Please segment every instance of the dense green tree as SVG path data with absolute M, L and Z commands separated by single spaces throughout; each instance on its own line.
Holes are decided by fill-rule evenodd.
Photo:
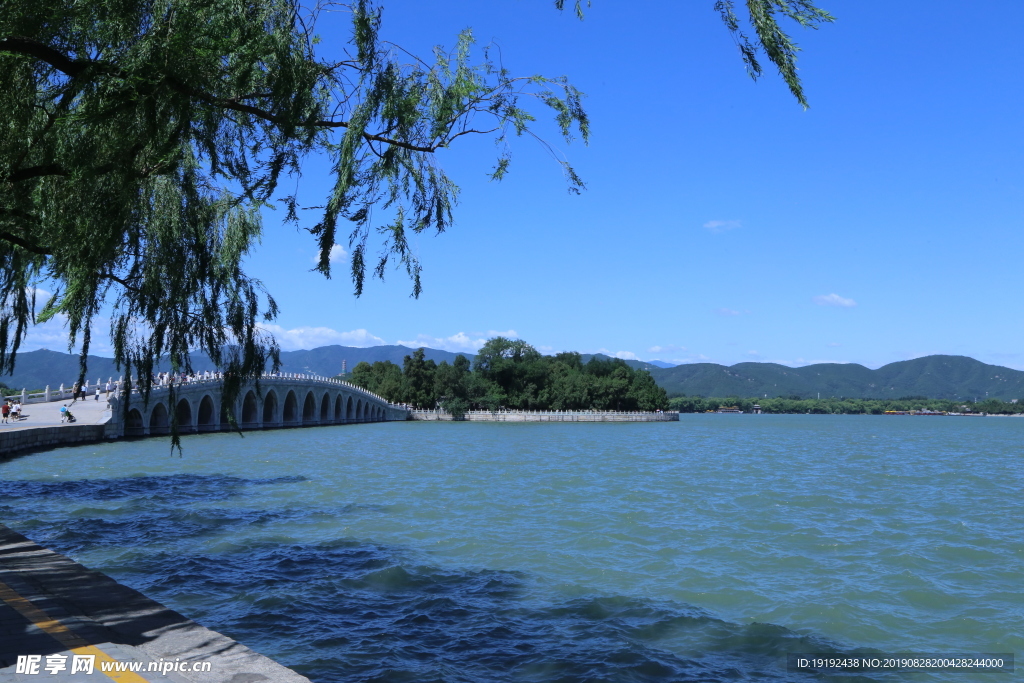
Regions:
M 416 407 L 426 409 L 432 409 L 436 406 L 437 398 L 435 394 L 435 375 L 437 367 L 435 361 L 425 359 L 425 349 L 421 347 L 415 351 L 412 355 L 404 357 L 403 372 L 403 391 L 404 401 Z
M 464 355 L 458 355 L 451 365 L 443 360 L 437 367 L 434 377 L 434 395 L 437 402 L 444 410 L 460 417 L 470 408 L 470 395 L 472 388 L 472 375 L 470 371 L 470 361 Z
M 405 390 L 402 369 L 397 365 L 389 361 L 379 361 L 371 364 L 364 361 L 357 364 L 353 370 L 349 379 L 353 383 L 377 394 L 394 403 L 398 403 L 404 400 Z
M 431 409 L 437 406 L 455 415 L 461 415 L 468 409 L 496 410 L 500 408 L 551 410 L 658 410 L 668 407 L 667 395 L 646 371 L 635 370 L 619 359 L 595 359 L 584 366 L 578 353 L 563 353 L 553 357 L 543 356 L 526 342 L 498 337 L 488 341 L 480 351 L 471 370 L 469 360 L 460 354 L 450 366 L 446 361 L 436 365 L 424 358 L 423 348 L 406 357 L 402 375 L 404 400 L 418 407 Z M 353 372 L 353 381 L 370 389 L 381 386 L 374 370 L 383 363 L 359 364 Z
M 558 133 L 568 139 L 590 133 L 580 94 L 565 78 L 519 77 L 474 51 L 471 33 L 460 34 L 451 53 L 439 49 L 432 60 L 417 59 L 379 39 L 382 11 L 365 0 L 346 5 L 351 21 L 346 53 L 332 61 L 317 53 L 316 24 L 322 5 L 304 6 L 296 0 L 5 0 L 0 6 L 0 328 L 0 371 L 12 372 L 18 347 L 32 322 L 67 316 L 70 346 L 81 341 L 81 378 L 97 317 L 109 313 L 114 354 L 127 377 L 152 375 L 155 359 L 168 355 L 174 369 L 189 369 L 189 350 L 201 349 L 226 372 L 225 395 L 229 402 L 243 382 L 278 362 L 278 346 L 258 325 L 278 313 L 274 301 L 241 265 L 262 231 L 261 210 L 281 203 L 284 222 L 296 223 L 301 208 L 319 211 L 312 235 L 321 250 L 317 270 L 331 276 L 330 251 L 339 239 L 352 246 L 351 275 L 357 295 L 363 289 L 367 266 L 380 278 L 392 261 L 412 277 L 414 295 L 420 292 L 420 265 L 408 247 L 409 232 L 442 231 L 450 224 L 457 188 L 435 161 L 435 153 L 468 135 L 490 134 L 500 149 L 492 176 L 500 180 L 510 165 L 507 141 L 536 127 L 535 104 L 551 108 Z M 796 47 L 778 23 L 785 17 L 809 28 L 832 19 L 807 0 L 747 0 L 746 30 L 730 0 L 720 0 L 715 7 L 736 39 L 751 76 L 760 76 L 759 49 L 775 64 L 798 101 L 806 103 L 795 69 Z M 303 208 L 296 192 L 279 194 L 283 179 L 298 179 L 302 161 L 312 154 L 329 154 L 334 182 L 328 195 Z M 536 399 L 528 385 L 516 386 L 509 398 L 522 404 Z M 563 165 L 571 190 L 584 186 L 570 166 Z M 39 289 L 53 290 L 46 302 L 34 300 Z
M 474 369 L 480 378 L 496 386 L 498 396 L 503 406 L 516 409 L 528 409 L 538 406 L 539 389 L 546 373 L 546 365 L 540 353 L 532 346 L 521 340 L 511 340 L 500 336 L 488 340 L 477 354 Z
M 593 387 L 593 379 L 584 373 L 580 354 L 573 352 L 566 352 L 555 355 L 550 361 L 548 367 L 549 374 L 541 395 L 541 401 L 549 410 L 575 410 L 589 408 L 593 403 L 591 396 Z
M 634 371 L 627 398 L 629 410 L 651 411 L 661 409 L 667 406 L 667 395 L 664 389 L 658 386 L 651 375 L 644 371 Z

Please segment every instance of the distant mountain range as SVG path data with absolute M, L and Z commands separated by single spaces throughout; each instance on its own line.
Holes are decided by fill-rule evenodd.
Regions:
M 342 360 L 346 361 L 348 372 L 359 362 L 390 361 L 402 366 L 404 357 L 413 353 L 415 349 L 396 345 L 362 348 L 333 345 L 314 349 L 281 352 L 282 372 L 306 373 L 327 376 L 336 376 L 342 372 Z M 18 353 L 15 374 L 8 376 L 0 375 L 0 382 L 12 388 L 43 389 L 47 384 L 56 389 L 61 383 L 69 386 L 76 381 L 78 374 L 78 355 L 45 350 Z M 110 376 L 116 380 L 123 373 L 117 370 L 112 359 L 89 355 L 88 360 L 88 380 L 93 383 L 99 377 L 104 383 Z M 196 353 L 192 355 L 192 368 L 200 373 L 206 370 L 212 371 L 216 368 L 205 353 Z M 451 363 L 459 354 L 433 349 L 425 349 L 425 357 L 439 363 L 445 360 Z M 169 371 L 169 364 L 165 363 L 158 366 L 158 371 Z
M 770 363 L 742 363 L 727 367 L 708 363 L 690 364 L 651 371 L 652 376 L 670 395 L 759 397 L 800 396 L 806 398 L 822 397 L 893 398 L 920 396 L 937 399 L 972 399 L 999 398 L 1005 400 L 1024 398 L 1024 371 L 986 364 L 965 356 L 934 355 L 889 364 L 875 370 L 856 364 L 817 364 L 796 368 Z
M 796 368 L 770 363 L 742 363 L 731 366 L 702 363 L 663 367 L 661 362 L 626 361 L 631 367 L 648 370 L 659 385 L 665 388 L 669 395 L 763 397 L 793 396 L 814 397 L 893 398 L 916 396 L 940 399 L 1024 398 L 1024 371 L 991 365 L 963 356 L 934 355 L 890 364 L 875 370 L 856 364 L 818 364 Z M 281 353 L 282 371 L 334 376 L 340 374 L 343 359 L 349 372 L 359 362 L 391 361 L 399 365 L 415 350 L 406 346 L 392 345 L 364 348 L 331 346 Z M 44 350 L 18 353 L 17 371 L 11 376 L 0 376 L 0 381 L 12 388 L 40 389 L 47 386 L 71 385 L 77 376 L 79 358 L 75 355 Z M 111 358 L 89 356 L 89 381 L 120 376 Z M 425 349 L 427 359 L 452 362 L 459 354 L 434 349 Z M 193 367 L 199 371 L 214 369 L 206 355 L 198 354 L 193 359 Z M 584 363 L 593 356 L 583 355 Z

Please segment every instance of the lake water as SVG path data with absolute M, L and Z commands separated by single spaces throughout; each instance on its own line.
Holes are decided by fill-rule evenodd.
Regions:
M 839 416 L 683 415 L 678 423 L 572 424 L 390 423 L 186 437 L 180 459 L 163 438 L 61 449 L 0 463 L 0 520 L 24 534 L 286 664 L 317 681 L 807 681 L 823 679 L 785 671 L 788 652 L 1019 652 L 1024 650 L 1024 419 Z M 972 681 L 981 674 L 942 673 L 826 678 L 830 680 Z M 981 680 L 1007 680 L 1007 674 L 987 674 Z

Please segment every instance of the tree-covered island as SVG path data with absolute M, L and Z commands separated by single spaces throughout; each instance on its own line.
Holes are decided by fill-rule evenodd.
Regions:
M 648 372 L 631 368 L 623 360 L 592 358 L 585 364 L 578 352 L 565 352 L 546 357 L 525 341 L 497 337 L 488 341 L 478 353 L 474 363 L 461 354 L 451 363 L 425 360 L 423 347 L 404 358 L 403 367 L 389 361 L 357 364 L 348 380 L 395 403 L 407 403 L 419 408 L 432 409 L 439 407 L 457 416 L 474 409 L 496 410 L 501 408 L 531 410 L 597 410 L 650 411 L 668 408 L 668 399 L 665 390 L 658 386 Z

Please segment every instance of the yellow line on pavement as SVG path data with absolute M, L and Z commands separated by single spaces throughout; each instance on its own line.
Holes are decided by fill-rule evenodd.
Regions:
M 0 599 L 10 606 L 75 654 L 96 656 L 96 668 L 110 678 L 121 683 L 148 683 L 146 679 L 131 671 L 103 671 L 102 663 L 113 663 L 117 661 L 98 648 L 79 636 L 58 620 L 54 619 L 4 583 L 0 581 Z

